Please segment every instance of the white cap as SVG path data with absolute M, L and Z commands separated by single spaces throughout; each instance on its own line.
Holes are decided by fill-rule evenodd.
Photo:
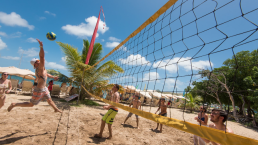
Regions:
M 40 60 L 36 58 L 33 58 L 30 62 L 34 69 L 35 69 L 34 65 L 37 60 Z

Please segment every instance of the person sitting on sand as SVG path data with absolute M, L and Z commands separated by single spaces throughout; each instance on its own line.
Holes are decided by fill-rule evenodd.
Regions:
M 101 121 L 101 125 L 99 134 L 95 134 L 94 138 L 102 138 L 102 136 L 105 126 L 106 122 L 108 125 L 109 133 L 109 137 L 106 139 L 111 139 L 112 137 L 112 125 L 115 117 L 118 112 L 118 108 L 112 105 L 107 105 L 109 106 L 103 106 L 104 109 L 108 110 L 108 111 L 103 117 Z M 112 89 L 113 93 L 112 93 L 110 101 L 117 103 L 119 103 L 120 97 L 118 92 L 119 88 L 119 85 L 117 84 L 115 84 Z
M 227 129 L 226 126 L 224 123 L 227 119 L 227 113 L 225 111 L 218 109 L 213 109 L 211 114 L 210 117 L 211 115 L 210 121 L 214 123 L 210 124 L 209 123 L 209 127 L 216 129 L 225 131 L 225 128 L 226 130 L 226 132 L 231 133 L 233 133 L 232 128 L 231 130 L 228 126 Z M 204 142 L 209 143 L 211 142 L 214 145 L 219 145 L 219 144 L 203 138 L 201 138 Z
M 7 93 L 8 94 L 12 88 L 12 86 L 11 81 L 7 79 L 8 77 L 8 73 L 4 72 L 3 71 L 2 76 L 0 80 L 0 109 L 4 106 L 5 100 L 6 98 L 6 94 L 4 93 Z
M 43 43 L 39 40 L 37 39 L 40 45 L 40 50 L 39 54 L 40 60 L 36 59 L 32 59 L 31 62 L 31 63 L 35 70 L 35 73 L 37 82 L 37 86 L 34 88 L 32 98 L 30 101 L 31 102 L 17 103 L 11 103 L 11 105 L 7 109 L 9 113 L 14 107 L 33 107 L 33 106 L 38 104 L 41 100 L 45 100 L 46 99 L 48 103 L 54 110 L 54 112 L 58 112 L 62 113 L 56 106 L 54 102 L 52 100 L 48 90 L 46 86 L 47 77 L 54 78 L 56 81 L 58 78 L 59 77 L 55 77 L 47 73 L 46 69 L 45 68 L 45 56 L 43 47 Z
M 129 105 L 130 108 L 132 104 L 133 105 L 132 108 L 139 109 L 141 109 L 141 101 L 138 99 L 140 98 L 139 94 L 136 93 L 134 98 L 130 104 Z M 134 114 L 130 112 L 129 113 L 125 120 L 124 119 L 124 123 L 121 124 L 124 125 L 129 118 L 130 117 Z M 135 114 L 137 126 L 137 129 L 139 129 L 139 119 L 138 115 Z
M 207 126 L 208 122 L 208 115 L 206 113 L 207 109 L 202 106 L 200 106 L 200 112 L 199 112 L 197 117 L 194 118 L 199 124 Z M 194 145 L 198 145 L 198 141 L 199 143 L 199 145 L 205 145 L 205 142 L 198 136 L 194 135 L 193 140 L 194 138 Z
M 161 110 L 162 111 L 158 114 L 165 117 L 167 117 L 167 104 L 165 104 L 165 98 L 161 98 L 160 100 L 159 107 L 155 113 L 156 114 L 159 110 L 160 108 Z M 160 133 L 162 133 L 162 124 L 160 124 Z M 154 130 L 158 130 L 159 124 L 158 122 L 157 124 L 157 128 Z

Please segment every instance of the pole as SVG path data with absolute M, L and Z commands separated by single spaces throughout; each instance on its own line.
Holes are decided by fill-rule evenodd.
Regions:
M 97 33 L 99 23 L 101 10 L 102 6 L 101 7 L 99 13 L 98 19 L 93 33 L 91 41 L 87 55 L 86 59 L 85 64 L 88 64 L 91 56 L 95 40 Z M 83 85 L 83 79 L 85 70 L 84 68 L 82 75 L 81 88 L 80 86 L 79 95 L 77 101 L 77 106 L 79 101 L 82 85 Z M 102 11 L 103 13 L 103 8 Z M 104 12 L 103 15 L 104 17 Z

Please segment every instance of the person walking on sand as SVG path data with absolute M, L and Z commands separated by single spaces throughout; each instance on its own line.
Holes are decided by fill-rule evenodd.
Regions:
M 33 106 L 38 104 L 42 99 L 44 100 L 46 99 L 48 103 L 54 110 L 54 112 L 58 112 L 62 113 L 56 106 L 54 102 L 52 100 L 48 90 L 46 86 L 46 82 L 48 77 L 55 79 L 53 80 L 58 80 L 58 77 L 55 77 L 47 73 L 46 69 L 45 68 L 45 56 L 43 47 L 43 43 L 39 40 L 37 39 L 40 45 L 40 50 L 39 54 L 40 60 L 36 59 L 32 59 L 30 63 L 31 63 L 35 70 L 35 73 L 37 82 L 37 86 L 34 88 L 32 98 L 30 101 L 31 102 L 17 103 L 11 103 L 11 105 L 7 109 L 9 113 L 14 107 L 33 107 Z
M 118 112 L 118 108 L 112 105 L 107 105 L 109 106 L 103 106 L 104 109 L 108 110 L 108 111 L 103 117 L 101 121 L 101 125 L 99 134 L 95 134 L 94 138 L 102 138 L 102 136 L 105 126 L 106 122 L 108 125 L 109 133 L 109 137 L 106 139 L 111 139 L 112 137 L 112 125 L 115 117 Z M 110 101 L 117 103 L 119 103 L 120 97 L 118 92 L 119 88 L 119 85 L 117 84 L 115 84 L 112 89 L 112 93 Z
M 140 98 L 139 94 L 136 94 L 135 97 L 129 105 L 130 108 L 132 104 L 133 105 L 132 108 L 139 109 L 141 109 L 141 101 L 138 99 Z M 121 124 L 124 125 L 129 118 L 130 117 L 134 114 L 130 112 L 129 113 L 125 120 L 124 119 L 124 123 Z M 139 129 L 139 119 L 138 115 L 135 114 L 137 126 L 137 129 Z
M 12 88 L 12 86 L 11 81 L 7 79 L 8 77 L 8 73 L 4 72 L 3 71 L 2 76 L 0 80 L 0 109 L 4 106 L 5 100 L 6 98 L 6 94 L 4 93 L 7 93 L 8 94 Z
M 159 107 L 155 113 L 156 114 L 159 110 L 160 108 L 161 110 L 162 111 L 158 114 L 165 117 L 167 117 L 167 104 L 165 104 L 165 100 L 166 99 L 162 98 L 161 97 L 160 101 L 159 105 L 160 103 Z M 160 133 L 162 133 L 162 124 L 160 124 Z M 158 122 L 157 125 L 157 126 L 155 130 L 158 130 L 159 124 Z

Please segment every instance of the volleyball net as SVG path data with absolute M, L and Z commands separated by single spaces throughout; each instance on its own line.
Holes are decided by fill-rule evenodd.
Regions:
M 151 105 L 155 104 L 155 101 L 163 97 L 173 102 L 173 100 L 182 100 L 183 107 L 186 108 L 186 103 L 189 99 L 184 99 L 190 92 L 186 88 L 194 88 L 193 82 L 196 85 L 200 82 L 207 86 L 203 90 L 199 89 L 192 90 L 192 94 L 195 93 L 198 95 L 203 94 L 202 99 L 203 104 L 208 100 L 207 97 L 217 89 L 217 93 L 223 93 L 222 97 L 234 102 L 234 95 L 242 95 L 249 92 L 255 92 L 255 88 L 245 89 L 237 89 L 241 80 L 238 79 L 245 68 L 251 71 L 256 71 L 255 67 L 258 63 L 256 56 L 257 56 L 258 36 L 257 32 L 258 28 L 258 22 L 256 17 L 258 13 L 258 2 L 238 0 L 225 0 L 221 1 L 211 0 L 170 0 L 137 29 L 108 54 L 95 64 L 86 70 L 89 70 L 98 64 L 102 64 L 108 61 L 112 61 L 124 70 L 124 73 L 120 73 L 108 79 L 110 84 L 118 84 L 124 87 L 125 91 L 124 96 L 137 92 L 141 94 L 148 100 L 147 102 Z M 94 95 L 89 92 L 84 88 L 91 96 L 108 103 L 153 121 L 179 129 L 222 144 L 258 144 L 257 140 L 218 130 L 180 120 L 174 119 L 170 117 L 163 117 L 146 111 L 133 109 L 121 104 L 114 103 Z M 251 62 L 247 64 L 244 60 L 247 54 L 250 58 Z M 253 79 L 253 85 L 256 81 Z

